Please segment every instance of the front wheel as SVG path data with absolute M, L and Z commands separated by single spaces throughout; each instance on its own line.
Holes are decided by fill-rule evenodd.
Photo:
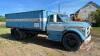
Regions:
M 77 51 L 79 49 L 82 42 L 80 38 L 77 34 L 72 33 L 68 33 L 64 35 L 62 42 L 65 49 L 69 51 Z

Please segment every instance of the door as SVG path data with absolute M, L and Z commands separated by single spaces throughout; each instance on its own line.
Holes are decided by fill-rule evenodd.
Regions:
M 58 15 L 51 15 L 48 17 L 48 21 L 47 30 L 57 31 L 61 31 L 63 28 L 63 23 L 61 19 Z
M 48 34 L 48 39 L 51 40 L 56 41 L 60 41 L 61 39 L 62 34 L 61 33 L 63 28 L 62 25 L 63 27 L 61 20 L 58 16 L 59 15 L 50 15 L 48 18 L 47 30 Z

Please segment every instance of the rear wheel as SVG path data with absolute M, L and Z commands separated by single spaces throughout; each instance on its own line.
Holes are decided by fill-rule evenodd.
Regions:
M 29 31 L 26 32 L 28 37 L 37 37 L 38 33 L 34 32 L 27 32 Z
M 11 29 L 11 34 L 12 38 L 14 38 L 18 40 L 22 40 L 22 39 L 26 38 L 27 34 L 23 31 L 21 31 L 18 29 Z
M 77 51 L 79 49 L 82 42 L 80 38 L 77 34 L 72 33 L 68 33 L 64 35 L 62 42 L 65 49 L 69 51 Z

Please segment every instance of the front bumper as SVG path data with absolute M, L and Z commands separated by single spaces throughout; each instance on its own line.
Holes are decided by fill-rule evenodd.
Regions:
M 84 41 L 84 43 L 87 43 L 91 41 L 91 35 L 89 35 Z
M 84 41 L 80 47 L 81 50 L 87 50 L 87 51 L 92 47 L 93 43 L 92 41 L 91 43 L 91 35 L 89 35 L 85 41 L 84 39 Z

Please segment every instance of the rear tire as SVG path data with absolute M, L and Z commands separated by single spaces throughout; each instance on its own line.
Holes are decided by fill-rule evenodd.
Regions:
M 77 51 L 79 49 L 82 42 L 80 38 L 77 34 L 72 33 L 69 33 L 65 34 L 63 38 L 62 43 L 65 49 L 69 51 Z
M 17 40 L 21 40 L 26 38 L 27 34 L 25 32 L 18 29 L 11 29 L 11 34 L 12 38 L 16 39 Z
M 38 33 L 34 32 L 27 32 L 29 31 L 26 32 L 28 37 L 37 37 Z

